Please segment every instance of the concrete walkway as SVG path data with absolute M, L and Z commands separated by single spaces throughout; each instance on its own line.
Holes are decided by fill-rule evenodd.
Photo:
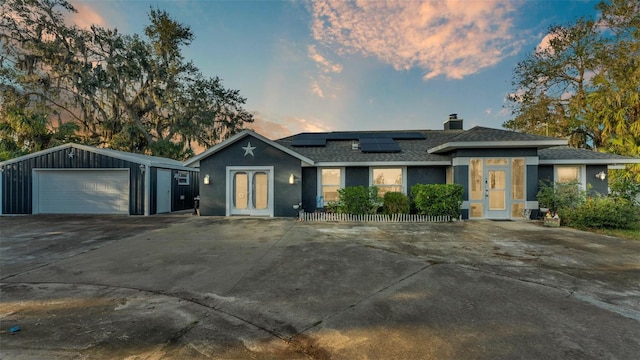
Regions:
M 298 359 L 604 359 L 638 359 L 640 344 L 640 243 L 568 229 L 553 229 L 526 222 L 469 221 L 444 224 L 365 224 L 303 223 L 285 219 L 191 217 L 185 215 L 145 217 L 85 217 L 35 216 L 0 218 L 0 359 L 29 359 L 123 358 L 135 359 L 205 358 Z M 21 331 L 9 333 L 17 325 Z

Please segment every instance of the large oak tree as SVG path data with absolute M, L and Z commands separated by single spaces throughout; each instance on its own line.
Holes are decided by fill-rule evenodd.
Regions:
M 117 30 L 94 26 L 89 29 L 82 29 L 65 23 L 64 14 L 77 11 L 65 0 L 6 0 L 1 4 L 0 41 L 3 50 L 0 56 L 0 138 L 5 156 L 38 150 L 67 141 L 79 141 L 92 145 L 139 153 L 183 159 L 193 154 L 194 146 L 209 147 L 232 135 L 253 121 L 253 115 L 243 108 L 246 100 L 238 91 L 225 88 L 220 78 L 206 78 L 193 63 L 185 60 L 182 54 L 183 47 L 189 46 L 194 37 L 189 27 L 173 20 L 164 10 L 150 9 L 149 22 L 144 31 L 144 36 L 121 34 Z M 35 118 L 39 123 L 37 131 L 28 128 Z
M 513 118 L 503 124 L 506 128 L 530 133 L 568 138 L 571 146 L 579 147 L 631 156 L 640 156 L 640 0 L 612 0 L 597 4 L 598 18 L 581 18 L 571 24 L 551 27 L 546 37 L 547 43 L 539 47 L 516 66 L 513 79 L 514 92 L 509 97 Z M 635 166 L 625 175 L 634 177 L 640 182 L 640 167 Z

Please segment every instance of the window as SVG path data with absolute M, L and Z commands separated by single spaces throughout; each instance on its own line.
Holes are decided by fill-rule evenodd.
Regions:
M 556 181 L 560 183 L 566 183 L 574 181 L 581 182 L 580 173 L 580 166 L 557 166 L 556 169 Z
M 453 166 L 450 166 L 446 168 L 446 184 L 454 184 L 454 170 Z
M 483 159 L 470 159 L 470 200 L 482 200 L 484 196 L 483 191 Z
M 323 198 L 325 204 L 332 201 L 337 201 L 339 196 L 338 190 L 343 187 L 342 174 L 342 168 L 325 168 L 321 169 L 319 182 L 320 186 L 320 193 Z
M 178 180 L 178 185 L 189 185 L 189 172 L 185 171 L 178 171 L 176 175 L 176 179 Z
M 378 195 L 381 196 L 388 192 L 403 192 L 403 168 L 372 168 L 371 174 L 372 178 L 372 185 L 378 187 Z

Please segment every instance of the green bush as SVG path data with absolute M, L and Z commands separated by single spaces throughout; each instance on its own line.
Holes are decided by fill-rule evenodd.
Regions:
M 575 181 L 571 182 L 565 183 L 558 183 L 540 182 L 540 189 L 537 195 L 538 202 L 540 207 L 549 208 L 552 213 L 558 212 L 560 213 L 566 210 L 574 209 L 584 203 L 586 199 L 586 192 L 580 188 L 579 183 Z
M 369 187 L 359 186 L 355 186 L 353 187 L 348 187 L 338 190 L 339 195 L 339 199 L 336 205 L 336 212 L 341 213 L 358 215 L 369 214 L 375 214 L 380 206 L 382 206 L 382 202 L 378 195 L 378 188 L 374 186 Z
M 411 187 L 411 196 L 415 205 L 416 211 L 421 214 L 436 216 L 444 216 L 448 215 L 455 218 L 459 217 L 461 213 L 462 196 L 464 190 L 462 186 L 458 184 L 417 184 Z
M 598 197 L 591 198 L 575 209 L 564 209 L 559 215 L 567 225 L 582 228 L 621 229 L 630 229 L 636 227 L 640 220 L 640 211 L 631 201 L 621 198 L 597 196 Z
M 640 206 L 640 183 L 624 177 L 618 176 L 619 177 L 612 178 L 609 184 L 611 191 L 612 195 L 618 198 L 622 198 L 627 200 L 636 206 Z
M 388 215 L 393 214 L 405 214 L 409 213 L 410 209 L 410 202 L 409 197 L 402 193 L 398 192 L 388 192 L 384 194 L 383 201 L 383 213 Z

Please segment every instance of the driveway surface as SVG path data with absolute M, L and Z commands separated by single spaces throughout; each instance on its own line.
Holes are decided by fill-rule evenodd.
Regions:
M 640 353 L 640 242 L 562 228 L 546 228 L 530 222 L 467 221 L 444 224 L 305 223 L 287 219 L 195 217 L 185 215 L 143 217 L 93 216 L 32 216 L 0 218 L 0 359 L 172 359 L 176 358 L 273 359 L 636 359 Z

